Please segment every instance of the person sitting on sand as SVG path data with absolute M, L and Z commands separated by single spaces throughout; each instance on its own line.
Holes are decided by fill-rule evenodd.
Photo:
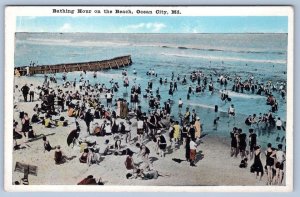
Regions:
M 85 149 L 84 150 L 84 151 L 80 158 L 79 159 L 80 163 L 87 163 L 87 162 L 89 155 L 89 149 L 87 148 Z
M 112 133 L 112 128 L 109 121 L 108 123 L 107 121 L 105 128 L 105 135 L 111 135 Z
M 54 121 L 52 121 L 52 119 L 50 115 L 48 114 L 47 114 L 45 119 L 44 120 L 44 126 L 47 128 L 51 128 L 56 127 L 56 125 Z
M 146 145 L 142 144 L 142 145 L 138 143 L 137 142 L 136 147 L 140 148 L 140 152 L 138 154 L 138 158 L 139 156 L 142 157 L 143 162 L 149 165 L 151 164 L 149 157 L 150 151 L 150 150 Z
M 53 147 L 51 146 L 49 141 L 48 141 L 46 136 L 42 136 L 44 137 L 41 139 L 43 139 L 44 151 L 45 152 L 46 151 L 50 152 L 52 150 L 56 149 L 56 147 Z
M 117 150 L 120 150 L 121 148 L 121 139 L 118 135 L 114 137 L 115 143 L 114 147 L 116 151 Z
M 97 185 L 96 179 L 92 176 L 94 175 L 88 175 L 87 177 L 80 181 L 77 185 Z
M 99 136 L 105 136 L 105 130 L 107 121 L 105 119 L 104 121 L 100 126 L 100 128 L 99 126 L 100 130 L 100 132 L 99 132 L 98 132 L 94 135 Z M 99 131 L 99 130 L 98 128 L 98 131 Z
M 242 159 L 240 164 L 239 167 L 242 168 L 246 168 L 247 167 L 247 163 L 248 159 L 247 158 L 243 158 L 245 159 Z
M 17 141 L 18 139 L 22 139 L 24 135 L 24 139 L 25 138 L 24 133 L 22 133 L 20 129 L 18 127 L 18 122 L 14 122 L 13 127 L 13 134 L 14 146 L 14 150 L 19 149 L 21 145 L 20 143 L 18 146 Z
M 54 156 L 55 164 L 59 165 L 60 164 L 64 163 L 66 161 L 66 157 L 62 152 L 60 148 L 60 146 L 59 144 L 56 148 Z
M 100 157 L 99 150 L 96 151 L 92 148 L 91 148 L 88 155 L 87 159 L 87 163 L 90 167 L 92 164 L 96 164 L 99 165 L 100 161 Z
M 28 137 L 28 138 L 32 139 L 36 137 L 36 135 L 34 131 L 33 130 L 32 126 L 29 126 Z
M 134 152 L 129 152 L 127 157 L 126 158 L 125 162 L 124 163 L 125 166 L 127 170 L 132 170 L 133 172 L 133 173 L 137 170 L 137 166 L 134 162 L 133 157 L 132 159 L 133 153 Z
M 100 148 L 99 153 L 104 156 L 109 155 L 113 154 L 112 153 L 113 146 L 109 144 L 109 140 L 107 138 L 104 143 L 105 147 L 104 148 Z
M 100 135 L 101 129 L 98 122 L 97 122 L 95 123 L 94 124 L 94 125 L 92 129 L 92 131 L 93 135 L 97 135 L 95 136 Z

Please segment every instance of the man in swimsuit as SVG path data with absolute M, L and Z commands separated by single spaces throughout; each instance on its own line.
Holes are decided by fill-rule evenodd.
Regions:
M 282 150 L 282 144 L 279 144 L 278 146 L 278 150 L 276 152 L 276 159 L 277 161 L 275 165 L 276 169 L 275 182 L 275 184 L 281 185 L 283 180 L 283 174 L 285 158 L 286 157 L 284 152 Z

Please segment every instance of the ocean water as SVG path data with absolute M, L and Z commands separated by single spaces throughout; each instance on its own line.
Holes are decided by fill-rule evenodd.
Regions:
M 286 82 L 287 60 L 287 34 L 109 34 L 75 33 L 17 33 L 15 41 L 15 66 L 26 66 L 32 61 L 39 65 L 91 61 L 109 59 L 118 56 L 131 55 L 133 62 L 132 66 L 126 68 L 129 74 L 130 86 L 134 83 L 141 84 L 145 89 L 149 80 L 154 81 L 153 90 L 159 87 L 164 102 L 170 97 L 168 93 L 169 85 L 159 86 L 159 77 L 171 79 L 172 71 L 176 77 L 179 73 L 181 80 L 184 75 L 188 75 L 194 70 L 201 70 L 208 75 L 215 72 L 231 75 L 229 76 L 239 75 L 244 79 L 253 74 L 255 80 L 262 82 L 270 81 L 275 82 Z M 226 112 L 230 104 L 234 104 L 237 112 L 242 117 L 252 114 L 267 113 L 271 107 L 266 105 L 266 97 L 249 94 L 228 93 L 233 102 L 225 104 L 220 100 L 218 91 L 212 95 L 207 92 L 191 96 L 190 101 L 186 100 L 187 91 L 189 85 L 196 86 L 188 79 L 188 85 L 183 85 L 178 86 L 179 91 L 171 97 L 177 105 L 178 99 L 182 98 L 186 106 L 196 109 L 200 117 L 208 125 L 212 122 L 212 118 L 206 116 L 206 110 L 211 110 L 215 104 L 219 106 L 220 111 Z M 123 82 L 120 70 L 109 70 L 98 73 L 97 79 L 92 78 L 92 71 L 86 74 L 91 83 L 108 83 L 112 78 L 122 86 Z M 286 121 L 286 104 L 277 93 L 273 93 L 279 102 L 279 110 L 275 115 Z M 145 74 L 151 67 L 159 74 L 157 78 Z M 79 73 L 71 73 L 67 75 L 69 80 L 79 79 Z M 142 100 L 143 109 L 147 109 L 147 100 Z M 178 112 L 175 106 L 171 114 L 176 117 Z M 126 89 L 121 89 L 116 96 L 122 96 Z M 133 68 L 137 71 L 137 76 L 133 75 Z M 227 89 L 231 89 L 232 84 L 230 81 Z M 215 84 L 217 89 L 223 89 Z M 227 132 L 229 128 L 222 131 Z

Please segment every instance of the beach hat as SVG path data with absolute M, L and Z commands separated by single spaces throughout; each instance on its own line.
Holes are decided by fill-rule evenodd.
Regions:
M 200 117 L 196 117 L 197 120 L 200 120 Z
M 161 132 L 161 130 L 157 130 L 157 134 L 160 134 Z
M 109 143 L 109 139 L 106 139 L 105 142 L 105 144 L 108 144 Z

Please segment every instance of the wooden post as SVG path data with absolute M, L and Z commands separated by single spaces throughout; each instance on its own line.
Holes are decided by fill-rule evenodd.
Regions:
M 116 60 L 113 62 L 115 62 L 119 70 L 119 66 Z
M 67 72 L 66 66 L 64 65 L 63 64 L 64 70 L 64 72 Z
M 123 60 L 123 59 L 122 57 L 121 62 L 123 66 L 124 68 L 125 66 Z

